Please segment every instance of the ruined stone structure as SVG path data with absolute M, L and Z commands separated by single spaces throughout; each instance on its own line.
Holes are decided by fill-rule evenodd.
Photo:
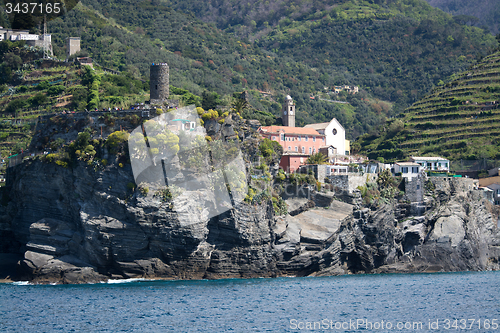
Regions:
M 163 104 L 168 99 L 169 95 L 169 67 L 167 63 L 153 63 L 150 67 L 150 104 Z
M 80 37 L 70 37 L 66 38 L 66 59 L 69 59 L 70 56 L 80 51 L 81 50 L 80 45 L 81 40 Z

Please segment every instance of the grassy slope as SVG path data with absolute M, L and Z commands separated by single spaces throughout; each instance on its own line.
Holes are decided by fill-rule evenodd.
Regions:
M 500 51 L 488 56 L 465 72 L 455 75 L 452 81 L 435 89 L 424 98 L 407 109 L 400 119 L 392 120 L 393 125 L 388 123 L 384 130 L 378 133 L 363 135 L 358 142 L 362 153 L 366 153 L 373 158 L 381 156 L 388 159 L 400 158 L 412 155 L 442 155 L 454 160 L 461 159 L 479 159 L 483 158 L 500 159 L 500 93 Z M 399 120 L 404 121 L 404 129 L 396 133 L 396 125 Z M 494 100 L 497 104 L 491 105 Z

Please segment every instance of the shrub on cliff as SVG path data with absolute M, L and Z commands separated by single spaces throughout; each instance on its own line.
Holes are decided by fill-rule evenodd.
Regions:
M 278 142 L 265 138 L 259 143 L 259 147 L 260 155 L 264 158 L 267 163 L 278 163 L 281 158 L 282 152 L 283 154 L 283 149 L 282 147 Z
M 111 154 L 116 154 L 124 149 L 126 144 L 128 141 L 129 137 L 129 133 L 128 133 L 124 131 L 115 131 L 109 135 L 105 143 L 106 146 Z

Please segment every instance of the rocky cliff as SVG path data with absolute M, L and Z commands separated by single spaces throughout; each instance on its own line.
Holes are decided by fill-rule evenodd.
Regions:
M 170 200 L 152 184 L 148 191 L 131 188 L 134 180 L 130 164 L 122 164 L 108 156 L 110 164 L 97 167 L 81 161 L 68 168 L 34 158 L 9 170 L 10 202 L 0 209 L 0 232 L 2 264 L 0 270 L 4 276 L 36 282 L 85 283 L 117 278 L 143 277 L 148 278 L 189 279 L 324 275 L 360 273 L 425 272 L 500 269 L 500 235 L 497 212 L 477 191 L 465 189 L 458 191 L 452 181 L 443 183 L 436 189 L 429 190 L 424 203 L 426 211 L 418 216 L 400 213 L 402 208 L 393 203 L 371 208 L 362 208 L 358 193 L 347 199 L 351 204 L 337 201 L 332 193 L 318 193 L 307 187 L 306 195 L 287 197 L 289 215 L 276 216 L 271 199 L 250 202 L 243 202 L 219 215 L 189 223 L 179 218 Z M 212 204 L 213 192 L 194 189 L 188 199 L 175 204 L 190 206 L 192 202 Z M 230 123 L 223 126 L 225 132 L 214 123 L 211 130 L 215 136 L 235 136 Z M 244 142 L 256 152 L 251 135 L 242 134 L 251 131 L 238 124 L 238 131 Z

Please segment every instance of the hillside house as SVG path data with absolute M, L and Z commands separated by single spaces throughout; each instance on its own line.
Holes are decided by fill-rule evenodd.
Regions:
M 422 171 L 422 166 L 419 164 L 415 162 L 396 162 L 391 170 L 394 175 L 399 175 L 400 173 L 401 177 L 411 179 L 419 176 L 421 169 Z
M 450 161 L 447 159 L 440 157 L 413 157 L 413 155 L 410 159 L 411 162 L 417 163 L 422 166 L 422 169 L 426 171 L 430 170 L 431 171 L 442 171 L 449 172 L 450 168 Z
M 296 153 L 291 151 L 287 151 L 283 153 L 283 154 L 280 161 L 280 168 L 284 170 L 287 173 L 292 173 L 298 170 L 300 166 L 304 165 L 308 159 L 309 155 L 300 153 Z
M 328 146 L 323 146 L 319 148 L 319 152 L 326 156 L 330 162 L 335 155 L 337 155 L 337 149 L 332 145 Z
M 30 34 L 29 30 L 11 29 L 0 27 L 0 41 L 6 40 L 15 41 L 20 41 L 22 40 L 26 42 L 26 45 L 43 48 L 45 46 L 50 55 L 53 55 L 52 51 L 51 34 L 44 34 L 40 35 L 36 34 Z

